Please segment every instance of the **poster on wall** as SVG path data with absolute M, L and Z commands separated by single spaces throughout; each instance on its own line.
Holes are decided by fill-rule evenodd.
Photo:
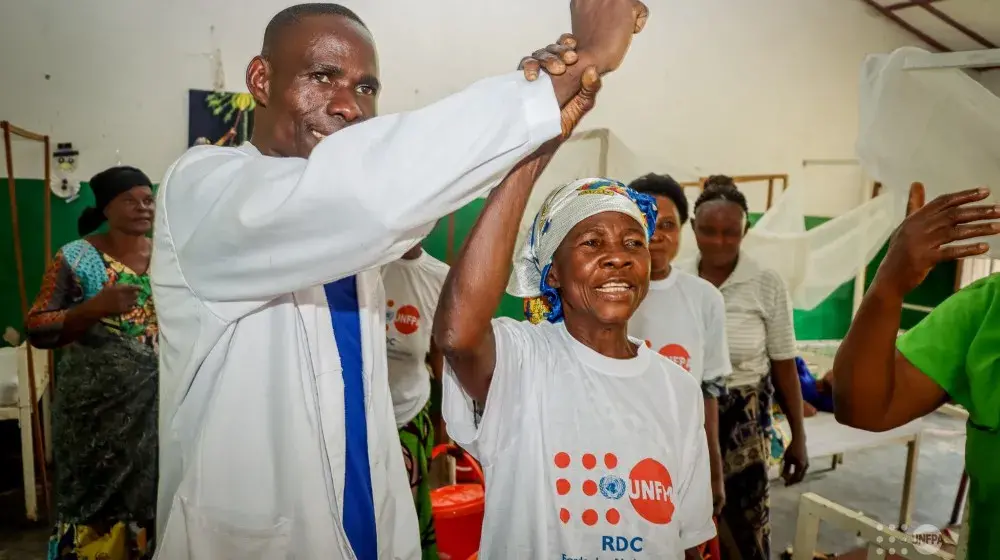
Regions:
M 188 146 L 211 144 L 221 146 L 237 146 L 251 138 L 255 101 L 249 93 L 201 90 L 189 90 L 189 131 Z

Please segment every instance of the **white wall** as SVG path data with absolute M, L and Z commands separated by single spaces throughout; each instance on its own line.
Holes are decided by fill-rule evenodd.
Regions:
M 621 71 L 608 79 L 599 106 L 585 126 L 610 128 L 643 161 L 688 180 L 707 173 L 791 173 L 793 185 L 811 181 L 808 213 L 833 216 L 857 204 L 859 177 L 844 178 L 842 169 L 825 179 L 802 169 L 803 158 L 852 158 L 857 125 L 857 78 L 863 55 L 913 43 L 912 38 L 851 0 L 654 0 L 649 24 Z M 211 54 L 219 49 L 227 89 L 242 90 L 245 64 L 258 48 L 267 19 L 292 0 L 89 0 L 34 0 L 5 3 L 0 29 L 0 118 L 52 136 L 54 141 L 71 141 L 81 152 L 81 179 L 120 160 L 144 168 L 155 180 L 186 147 L 188 88 L 211 89 L 215 75 Z M 502 2 L 482 0 L 345 0 L 368 22 L 378 41 L 384 90 L 380 103 L 383 113 L 413 109 L 457 90 L 478 78 L 513 69 L 522 55 L 557 38 L 569 25 L 566 1 L 509 0 Z M 16 149 L 16 176 L 40 174 L 40 148 L 20 143 Z M 754 206 L 762 207 L 763 191 L 753 194 Z

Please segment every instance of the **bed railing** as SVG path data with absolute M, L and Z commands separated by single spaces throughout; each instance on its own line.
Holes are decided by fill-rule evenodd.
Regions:
M 965 560 L 965 539 L 959 539 L 959 547 L 955 554 L 942 550 L 943 540 L 940 530 L 931 526 L 917 527 L 911 534 L 904 533 L 891 526 L 887 526 L 860 513 L 833 502 L 813 493 L 804 493 L 800 500 L 792 560 L 813 560 L 815 552 L 821 520 L 847 533 L 852 533 L 867 545 L 867 558 L 884 560 L 892 555 L 907 559 L 934 560 Z M 967 534 L 967 526 L 963 525 L 962 535 Z

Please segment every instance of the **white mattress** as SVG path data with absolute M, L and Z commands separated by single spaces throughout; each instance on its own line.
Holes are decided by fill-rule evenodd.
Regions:
M 2 347 L 0 351 L 0 408 L 14 407 L 18 406 L 18 389 L 19 385 L 18 374 L 18 356 L 17 349 L 10 347 Z M 47 351 L 35 348 L 33 351 L 34 359 L 36 394 L 40 399 L 48 385 L 48 375 L 47 368 L 48 362 Z
M 18 382 L 17 359 L 16 349 L 12 347 L 0 348 L 0 407 L 16 406 L 18 398 Z
M 799 341 L 798 346 L 799 354 L 806 363 L 811 373 L 816 377 L 821 377 L 832 368 L 835 356 L 841 342 L 841 340 L 816 340 L 812 341 Z

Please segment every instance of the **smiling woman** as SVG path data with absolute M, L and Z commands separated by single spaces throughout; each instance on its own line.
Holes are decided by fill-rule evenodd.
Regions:
M 583 179 L 556 190 L 545 200 L 513 265 L 508 292 L 526 299 L 527 322 L 489 318 L 504 289 L 518 223 L 532 184 L 546 161 L 545 156 L 521 166 L 492 194 L 446 282 L 435 321 L 435 339 L 447 359 L 442 410 L 450 436 L 479 459 L 487 470 L 486 509 L 480 558 L 547 557 L 595 557 L 614 552 L 641 551 L 658 558 L 677 560 L 697 555 L 696 547 L 714 537 L 710 475 L 699 385 L 683 369 L 627 335 L 628 322 L 648 291 L 650 270 L 648 241 L 657 217 L 653 200 L 609 179 Z M 594 502 L 598 491 L 607 500 Z M 630 537 L 608 537 L 609 532 Z

